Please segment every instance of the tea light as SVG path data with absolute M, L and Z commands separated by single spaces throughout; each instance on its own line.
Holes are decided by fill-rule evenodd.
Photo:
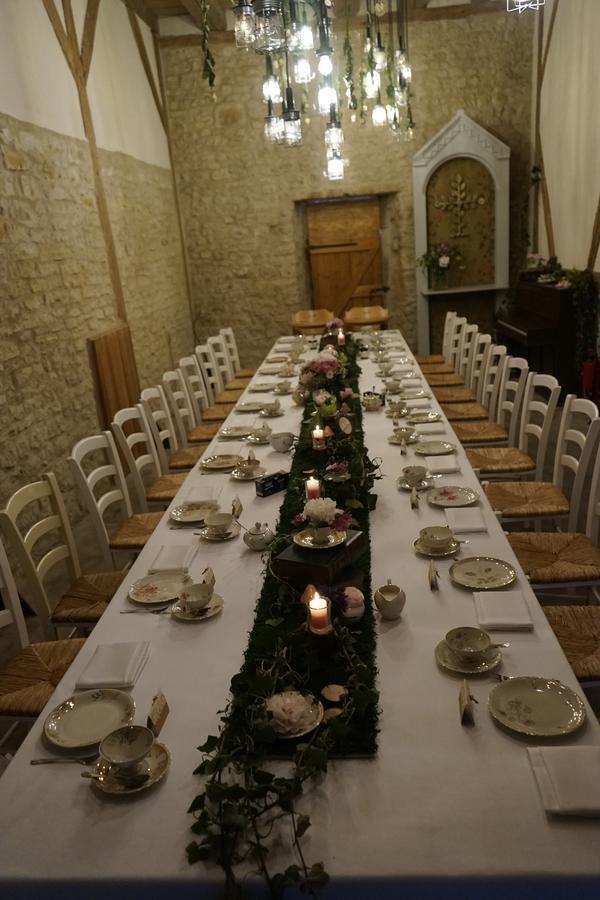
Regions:
M 317 593 L 308 602 L 309 630 L 315 634 L 327 634 L 332 631 L 330 619 L 330 601 L 328 597 L 323 597 Z
M 344 346 L 346 341 L 345 335 L 342 329 L 338 330 L 337 340 L 338 346 Z
M 320 481 L 316 478 L 311 476 L 306 480 L 305 487 L 305 492 L 307 500 L 320 498 L 321 494 L 321 486 Z
M 313 445 L 313 449 L 323 449 L 325 441 L 323 429 L 319 426 L 316 426 L 312 432 Z

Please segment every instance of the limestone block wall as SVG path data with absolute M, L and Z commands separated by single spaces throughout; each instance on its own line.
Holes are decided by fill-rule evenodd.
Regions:
M 170 128 L 190 268 L 197 333 L 203 337 L 227 322 L 234 325 L 245 363 L 257 363 L 276 334 L 287 328 L 292 312 L 311 305 L 303 241 L 302 202 L 312 198 L 367 194 L 384 194 L 383 240 L 391 324 L 402 327 L 413 346 L 416 336 L 414 248 L 411 182 L 411 156 L 451 118 L 459 107 L 512 147 L 512 196 L 511 243 L 513 269 L 526 249 L 523 231 L 529 178 L 533 16 L 511 16 L 502 11 L 465 18 L 412 23 L 410 33 L 414 91 L 415 140 L 409 144 L 395 143 L 388 131 L 350 122 L 349 112 L 344 113 L 345 153 L 349 163 L 344 181 L 330 184 L 324 177 L 323 125 L 314 109 L 308 111 L 302 148 L 267 147 L 262 137 L 262 118 L 266 111 L 259 94 L 264 62 L 257 54 L 237 52 L 233 45 L 214 42 L 217 76 L 214 95 L 201 77 L 202 63 L 199 47 L 165 45 L 162 50 Z M 356 70 L 360 68 L 358 36 L 354 35 Z M 337 33 L 337 51 L 340 55 L 344 35 Z
M 65 461 L 75 441 L 98 430 L 95 406 L 85 340 L 113 326 L 116 322 L 105 248 L 96 207 L 89 152 L 86 142 L 0 114 L 0 478 L 0 504 L 18 487 L 47 470 L 56 470 L 73 514 L 78 517 L 79 509 Z M 167 339 L 169 333 L 176 357 L 191 347 L 191 327 L 183 273 L 170 171 L 115 152 L 100 152 L 141 385 L 152 384 L 171 363 Z

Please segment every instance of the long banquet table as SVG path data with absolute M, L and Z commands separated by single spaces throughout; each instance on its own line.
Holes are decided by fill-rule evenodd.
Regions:
M 432 650 L 451 626 L 476 623 L 472 595 L 451 585 L 447 575 L 451 561 L 439 560 L 440 590 L 432 593 L 427 584 L 428 560 L 416 557 L 411 544 L 422 526 L 445 523 L 444 513 L 422 501 L 418 510 L 410 510 L 408 494 L 397 491 L 396 478 L 402 466 L 420 461 L 410 449 L 406 457 L 387 441 L 392 425 L 382 412 L 364 413 L 365 440 L 371 457 L 382 457 L 384 478 L 376 483 L 379 504 L 371 516 L 373 586 L 390 579 L 404 588 L 408 599 L 401 620 L 378 624 L 378 658 L 381 717 L 378 755 L 372 760 L 333 761 L 323 781 L 307 790 L 304 803 L 314 823 L 304 839 L 307 860 L 323 860 L 332 879 L 325 897 L 463 897 L 505 897 L 509 890 L 547 897 L 597 896 L 600 889 L 600 821 L 547 816 L 542 807 L 525 748 L 540 742 L 518 738 L 497 727 L 486 710 L 488 693 L 497 682 L 493 675 L 470 679 L 472 693 L 479 700 L 474 728 L 460 727 L 457 698 L 460 680 L 438 670 Z M 178 624 L 167 616 L 123 615 L 130 583 L 144 575 L 159 546 L 199 540 L 189 531 L 169 529 L 167 514 L 0 781 L 0 900 L 60 898 L 195 898 L 220 896 L 223 882 L 220 870 L 185 861 L 192 819 L 185 811 L 200 787 L 193 770 L 201 758 L 196 746 L 217 729 L 231 678 L 239 670 L 262 581 L 262 557 L 246 548 L 241 539 L 202 546 L 190 572 L 196 577 L 210 561 L 225 603 L 223 613 L 199 625 Z M 76 679 L 100 642 L 150 640 L 150 658 L 132 692 L 137 706 L 135 722 L 143 723 L 155 690 L 162 689 L 172 709 L 160 737 L 173 754 L 170 771 L 162 783 L 128 800 L 107 798 L 88 784 L 77 765 L 29 766 L 30 759 L 49 753 L 40 738 L 45 714 L 73 692 Z M 532 633 L 510 633 L 500 672 L 555 677 L 582 693 L 486 499 L 480 501 L 489 532 L 475 535 L 463 553 L 499 556 L 515 565 L 535 623 Z M 197 466 L 190 474 L 175 503 L 193 486 L 214 488 L 224 509 L 237 493 L 245 506 L 241 521 L 275 523 L 283 493 L 258 499 L 253 484 L 236 483 L 223 474 L 203 475 Z M 276 431 L 298 431 L 302 411 L 284 396 L 285 416 L 269 421 Z M 590 709 L 586 725 L 562 743 L 599 744 L 599 725 Z M 479 485 L 459 444 L 460 474 L 444 475 L 438 484 Z M 263 446 L 256 451 L 269 472 L 290 467 L 290 458 Z M 361 389 L 378 384 L 373 360 L 362 360 Z M 214 441 L 209 452 L 234 450 L 236 445 Z M 232 413 L 230 424 L 250 421 L 243 415 Z M 259 373 L 254 380 L 276 381 Z M 247 392 L 243 400 L 263 397 Z

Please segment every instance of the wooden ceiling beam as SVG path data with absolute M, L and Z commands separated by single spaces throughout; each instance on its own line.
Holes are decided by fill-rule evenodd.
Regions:
M 153 33 L 158 33 L 158 18 L 154 10 L 149 7 L 145 0 L 122 0 L 125 6 L 146 23 Z
M 218 4 L 218 0 L 214 0 L 210 4 L 208 12 L 208 23 L 211 31 L 224 31 L 226 28 L 226 17 L 225 10 Z M 181 2 L 199 30 L 203 30 L 203 18 L 202 8 L 198 0 L 181 0 Z

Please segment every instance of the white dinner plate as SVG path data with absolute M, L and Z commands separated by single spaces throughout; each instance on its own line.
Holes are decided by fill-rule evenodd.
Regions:
M 202 467 L 209 470 L 230 470 L 237 466 L 242 461 L 243 457 L 235 454 L 217 454 L 205 458 L 201 460 Z
M 258 382 L 251 386 L 247 389 L 251 392 L 258 392 L 263 393 L 272 391 L 274 387 L 274 383 Z
M 171 511 L 170 518 L 173 522 L 180 524 L 195 524 L 202 523 L 209 512 L 219 508 L 219 504 L 215 501 L 208 499 L 204 501 L 192 502 L 185 502 Z
M 475 491 L 469 488 L 458 486 L 447 486 L 433 489 L 427 496 L 428 502 L 432 505 L 444 508 L 469 506 L 477 502 L 479 498 L 479 494 Z
M 452 454 L 456 452 L 456 446 L 450 442 L 444 441 L 425 441 L 421 440 L 418 445 L 414 450 L 415 454 L 431 456 L 444 455 Z
M 510 585 L 517 579 L 516 571 L 510 564 L 500 559 L 482 556 L 483 557 L 468 557 L 453 564 L 449 571 L 450 580 L 455 584 L 475 591 L 494 590 Z
M 508 729 L 525 735 L 539 737 L 553 737 L 567 734 L 576 730 L 584 723 L 586 716 L 584 703 L 576 693 L 558 680 L 527 676 L 518 676 L 506 680 L 495 686 L 489 694 L 488 708 L 493 718 Z
M 147 575 L 135 581 L 130 588 L 128 595 L 133 602 L 141 604 L 161 604 L 178 598 L 187 576 L 180 572 L 173 572 L 163 571 Z
M 218 434 L 218 439 L 230 440 L 233 439 L 240 439 L 245 437 L 252 433 L 253 428 L 249 425 L 245 426 L 227 426 L 221 429 Z
M 257 413 L 262 409 L 264 404 L 260 402 L 256 401 L 245 401 L 237 404 L 234 411 L 241 414 L 246 413 Z
M 441 421 L 442 417 L 440 413 L 432 411 L 426 411 L 420 412 L 412 411 L 407 417 L 407 423 L 410 425 L 424 424 Z
M 79 692 L 65 700 L 49 713 L 44 723 L 44 735 L 53 744 L 61 748 L 75 749 L 97 744 L 109 733 L 132 722 L 135 711 L 135 702 L 127 693 L 113 689 L 96 689 Z

